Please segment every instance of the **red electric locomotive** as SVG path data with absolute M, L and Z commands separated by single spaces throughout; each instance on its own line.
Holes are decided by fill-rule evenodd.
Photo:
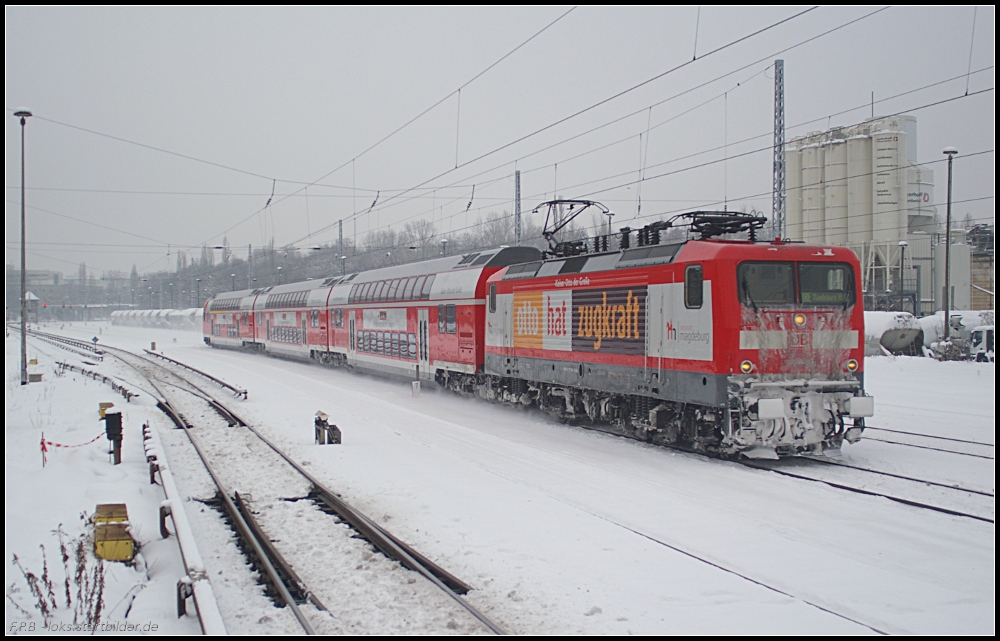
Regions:
M 832 448 L 857 440 L 875 407 L 863 387 L 863 315 L 858 258 L 846 248 L 753 240 L 766 219 L 740 214 L 700 211 L 642 228 L 636 248 L 631 246 L 632 230 L 622 229 L 619 251 L 607 251 L 608 237 L 594 239 L 595 252 L 588 254 L 585 242 L 555 243 L 555 233 L 593 201 L 554 201 L 543 205 L 573 212 L 546 234 L 551 251 L 512 247 L 357 273 L 344 277 L 217 295 L 205 304 L 205 341 L 213 346 L 237 347 L 414 380 L 433 380 L 444 387 L 498 401 L 538 407 L 565 420 L 593 423 L 628 436 L 725 456 L 773 457 Z M 683 222 L 701 238 L 660 243 L 660 232 Z M 716 238 L 745 231 L 748 241 Z
M 832 447 L 860 438 L 864 418 L 873 414 L 873 401 L 863 390 L 863 314 L 858 260 L 853 251 L 840 247 L 753 241 L 765 218 L 728 213 L 698 212 L 640 230 L 640 247 L 629 248 L 629 230 L 623 230 L 622 251 L 567 256 L 509 267 L 489 279 L 484 390 L 489 398 L 537 406 L 568 419 L 607 424 L 630 436 L 723 455 L 773 457 Z M 701 239 L 659 244 L 659 232 L 683 220 L 701 234 Z M 713 236 L 748 231 L 751 240 L 717 240 Z M 584 208 L 595 203 L 571 201 Z

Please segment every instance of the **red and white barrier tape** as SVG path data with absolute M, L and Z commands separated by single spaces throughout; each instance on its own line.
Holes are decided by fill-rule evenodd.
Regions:
M 100 439 L 104 434 L 102 433 L 93 439 L 85 443 L 73 445 L 66 445 L 47 440 L 43 437 L 41 440 L 40 444 L 43 460 L 43 467 L 47 461 L 46 453 L 49 451 L 49 447 L 56 448 L 76 448 L 85 446 L 93 443 Z

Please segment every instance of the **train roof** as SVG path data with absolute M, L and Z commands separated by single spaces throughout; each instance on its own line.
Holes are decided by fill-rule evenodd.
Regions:
M 503 267 L 524 262 L 539 261 L 542 255 L 539 249 L 532 247 L 504 247 L 500 248 L 444 257 L 350 274 L 268 287 L 233 291 L 214 295 L 208 302 L 208 310 L 214 312 L 259 310 L 270 308 L 305 307 L 321 307 L 333 302 L 345 302 L 352 286 L 378 281 L 427 275 L 437 275 L 441 283 L 436 283 L 431 298 L 457 293 L 445 289 L 466 289 L 465 282 L 469 280 L 469 273 L 475 269 L 476 275 L 483 269 L 491 267 Z
M 857 261 L 856 255 L 849 248 L 831 245 L 808 245 L 799 243 L 711 239 L 707 240 L 686 240 L 678 242 L 642 246 L 616 251 L 532 261 L 510 266 L 501 280 L 512 280 L 536 277 L 548 277 L 567 274 L 588 273 L 672 263 L 676 260 L 706 260 L 718 257 L 735 257 L 742 256 L 773 260 L 803 260 L 808 259 Z

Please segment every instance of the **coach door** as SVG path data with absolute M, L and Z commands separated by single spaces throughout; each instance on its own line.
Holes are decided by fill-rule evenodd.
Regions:
M 349 343 L 348 347 L 350 359 L 353 363 L 355 359 L 356 342 L 355 323 L 355 311 L 352 309 L 347 312 L 349 315 Z
M 418 345 L 419 371 L 423 373 L 423 378 L 429 378 L 429 373 L 430 369 L 429 362 L 429 335 L 428 326 L 429 318 L 427 309 L 418 309 Z

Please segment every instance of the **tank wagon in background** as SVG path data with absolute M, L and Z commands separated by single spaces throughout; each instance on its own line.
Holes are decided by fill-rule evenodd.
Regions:
M 205 304 L 205 342 L 213 346 L 240 348 L 414 380 L 434 381 L 440 386 L 498 402 L 537 407 L 564 420 L 590 424 L 634 438 L 724 456 L 773 457 L 840 447 L 844 440 L 857 441 L 875 408 L 863 385 L 864 332 L 859 260 L 846 248 L 753 240 L 764 218 L 729 213 L 695 212 L 639 229 L 639 246 L 631 247 L 632 231 L 622 230 L 619 250 L 607 251 L 608 237 L 595 239 L 594 246 L 606 250 L 588 253 L 583 242 L 556 243 L 550 233 L 550 252 L 516 246 L 313 281 L 218 295 Z M 683 224 L 692 227 L 698 239 L 660 243 L 660 232 Z M 597 203 L 559 200 L 557 205 L 578 212 Z M 717 236 L 745 231 L 749 240 L 721 240 Z

